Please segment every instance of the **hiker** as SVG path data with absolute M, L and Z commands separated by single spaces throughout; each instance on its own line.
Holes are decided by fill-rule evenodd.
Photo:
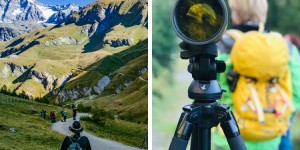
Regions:
M 300 87 L 299 83 L 300 77 L 300 57 L 297 48 L 293 45 L 290 49 L 287 43 L 279 33 L 270 32 L 269 28 L 265 27 L 268 5 L 267 0 L 229 0 L 233 24 L 233 28 L 227 31 L 223 36 L 220 42 L 217 44 L 220 52 L 218 59 L 226 61 L 227 67 L 225 73 L 219 75 L 218 80 L 222 88 L 228 90 L 223 95 L 220 102 L 228 104 L 234 113 L 236 120 L 239 125 L 240 131 L 248 150 L 281 150 L 280 146 L 281 138 L 290 127 L 290 119 L 295 111 L 299 110 Z M 218 150 L 229 150 L 228 144 L 222 130 L 218 126 L 212 134 L 213 143 Z M 286 145 L 284 148 L 288 150 L 293 148 Z
M 61 150 L 73 150 L 78 149 L 87 150 L 91 150 L 91 146 L 89 141 L 87 137 L 85 136 L 81 136 L 80 134 L 83 130 L 83 128 L 81 126 L 79 121 L 74 121 L 72 125 L 72 126 L 69 127 L 69 130 L 74 133 L 73 135 L 69 136 L 66 137 L 63 142 L 61 148 Z
M 64 122 L 66 122 L 67 117 L 68 113 L 66 110 L 64 110 L 63 115 Z
M 60 110 L 61 118 L 61 122 L 65 121 L 64 120 L 64 117 L 63 112 L 64 114 L 64 109 L 63 106 L 61 112 Z
M 41 116 L 42 118 L 44 114 L 44 110 L 42 110 L 40 114 L 41 114 Z
M 71 107 L 71 109 L 74 109 L 76 107 L 75 104 L 72 104 Z
M 46 110 L 43 109 L 41 112 L 41 116 L 45 119 L 46 115 Z
M 51 111 L 50 114 L 51 122 L 54 123 L 56 122 L 56 112 L 55 111 Z
M 73 107 L 73 120 L 76 120 L 77 110 L 77 108 L 75 107 Z

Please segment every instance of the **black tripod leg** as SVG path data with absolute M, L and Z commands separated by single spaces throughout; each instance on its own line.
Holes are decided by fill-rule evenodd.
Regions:
M 193 133 L 192 133 L 191 150 L 200 150 L 198 149 L 205 150 L 211 150 L 211 129 L 205 128 L 194 127 Z
M 180 119 L 177 126 L 176 131 L 173 137 L 172 141 L 170 145 L 169 150 L 186 150 L 187 145 L 190 137 L 193 130 L 193 124 L 190 122 L 189 113 L 185 112 L 184 111 L 181 115 Z
M 244 143 L 243 139 L 240 134 L 238 126 L 234 117 L 231 111 L 230 110 L 228 114 L 227 112 L 228 118 L 230 120 L 223 122 L 221 122 L 221 126 L 226 137 L 231 150 L 247 150 L 247 149 Z

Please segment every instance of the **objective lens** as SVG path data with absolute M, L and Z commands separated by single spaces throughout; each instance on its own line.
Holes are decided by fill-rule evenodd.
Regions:
M 219 0 L 182 0 L 180 4 L 179 3 L 177 9 L 175 12 L 175 16 L 176 22 L 178 27 L 185 36 L 190 39 L 196 41 L 206 41 L 211 39 L 219 32 L 222 27 L 224 19 L 223 16 L 223 12 L 222 7 L 218 1 Z

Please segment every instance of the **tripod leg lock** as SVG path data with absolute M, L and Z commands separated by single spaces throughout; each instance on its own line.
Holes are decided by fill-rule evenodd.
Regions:
M 242 137 L 240 134 L 239 128 L 234 116 L 233 117 L 233 113 L 230 110 L 228 105 L 220 104 L 218 104 L 216 108 L 217 112 L 216 110 L 217 117 L 220 122 L 221 128 L 222 128 L 225 135 L 229 144 L 231 150 L 246 150 L 246 146 L 245 145 Z
M 185 111 L 181 114 L 175 133 L 174 136 L 170 145 L 169 150 L 182 150 L 186 149 L 189 139 L 192 133 L 194 127 L 193 123 L 195 120 L 199 120 L 197 119 L 197 115 L 193 115 L 196 113 L 193 113 L 195 109 L 194 109 L 188 105 L 182 109 Z
M 193 124 L 190 119 L 190 114 L 185 112 L 184 111 L 181 115 L 180 119 L 177 126 L 176 131 L 174 136 L 175 136 L 184 140 L 187 140 L 188 141 L 192 132 L 193 128 Z

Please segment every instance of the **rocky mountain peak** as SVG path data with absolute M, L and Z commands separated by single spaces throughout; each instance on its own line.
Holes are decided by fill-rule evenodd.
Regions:
M 88 5 L 79 11 L 70 16 L 67 23 L 75 23 L 80 25 L 85 24 L 98 24 L 98 26 L 95 33 L 102 33 L 114 26 L 114 25 L 121 24 L 126 27 L 137 25 L 141 25 L 141 24 L 146 26 L 147 19 L 148 5 L 146 0 L 109 0 L 105 1 L 97 1 Z
M 48 25 L 43 23 L 58 24 L 65 22 L 68 18 L 71 15 L 77 11 L 79 11 L 81 7 L 74 4 L 60 5 L 51 6 L 40 3 L 38 0 L 0 0 L 0 34 L 0 41 L 7 41 L 21 34 L 30 32 L 38 28 L 45 27 Z M 31 28 L 33 24 L 34 28 Z
M 10 23 L 16 21 L 32 21 L 36 22 L 41 21 L 47 21 L 50 17 L 54 18 L 52 17 L 58 14 L 56 13 L 61 13 L 63 12 L 65 16 L 68 16 L 76 11 L 77 11 L 81 8 L 78 6 L 73 4 L 52 6 L 46 5 L 41 3 L 36 0 L 4 0 L 0 1 L 0 16 L 1 16 L 0 20 L 5 23 Z

